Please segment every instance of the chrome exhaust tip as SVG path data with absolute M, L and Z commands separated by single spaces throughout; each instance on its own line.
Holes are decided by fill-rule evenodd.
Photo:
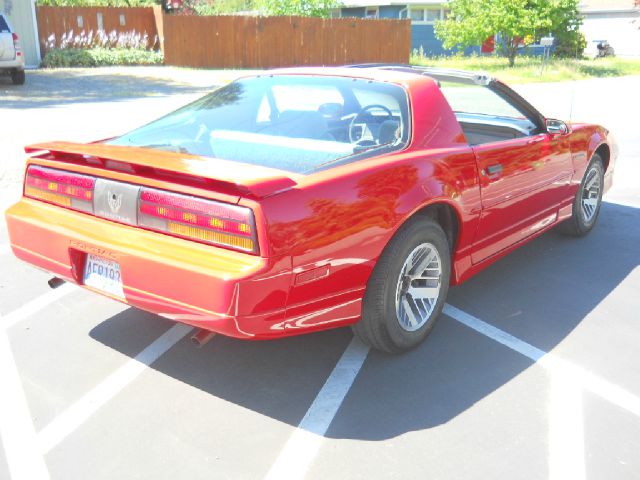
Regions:
M 62 279 L 57 277 L 53 277 L 47 281 L 48 284 L 51 289 L 53 289 L 57 288 L 65 283 L 65 280 Z
M 207 343 L 217 334 L 214 332 L 202 329 L 200 329 L 190 337 L 192 344 L 199 348 L 203 347 Z

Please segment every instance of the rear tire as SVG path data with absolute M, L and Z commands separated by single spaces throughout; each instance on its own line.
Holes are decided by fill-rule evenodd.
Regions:
M 15 70 L 11 72 L 11 78 L 14 85 L 23 85 L 25 82 L 26 77 L 25 72 L 24 70 Z
M 559 230 L 561 233 L 578 237 L 587 235 L 594 227 L 599 215 L 604 187 L 604 164 L 600 155 L 596 153 L 593 156 L 586 170 L 574 200 L 571 217 L 559 225 Z
M 427 218 L 415 218 L 401 228 L 391 240 L 380 257 L 369 280 L 364 297 L 362 319 L 352 327 L 354 334 L 365 343 L 374 348 L 389 353 L 398 353 L 410 350 L 423 342 L 433 328 L 442 310 L 448 292 L 451 264 L 449 245 L 445 233 L 437 223 Z

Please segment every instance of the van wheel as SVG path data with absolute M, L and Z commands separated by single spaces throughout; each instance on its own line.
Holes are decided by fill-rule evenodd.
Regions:
M 445 233 L 437 223 L 430 219 L 416 218 L 404 226 L 392 239 L 379 259 L 369 280 L 364 297 L 362 319 L 351 327 L 357 337 L 373 348 L 389 353 L 399 353 L 412 349 L 424 341 L 433 328 L 442 310 L 448 292 L 451 264 L 449 247 Z
M 23 85 L 25 82 L 26 77 L 25 72 L 24 70 L 15 70 L 11 72 L 11 76 L 13 84 L 18 85 Z

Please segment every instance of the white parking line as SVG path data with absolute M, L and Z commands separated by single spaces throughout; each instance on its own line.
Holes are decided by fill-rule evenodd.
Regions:
M 548 459 L 550 480 L 584 480 L 586 476 L 585 459 L 582 398 L 583 394 L 579 384 L 564 376 L 551 373 L 550 397 L 549 406 L 549 455 Z
M 341 357 L 300 423 L 287 442 L 269 471 L 265 478 L 269 480 L 303 479 L 309 467 L 319 450 L 326 432 L 353 383 L 367 356 L 369 349 L 354 337 Z
M 9 341 L 5 329 L 41 310 L 73 290 L 73 286 L 65 285 L 33 300 L 5 316 L 0 316 L 0 385 L 2 385 L 2 408 L 0 408 L 0 431 L 11 476 L 14 480 L 21 479 L 45 479 L 49 477 L 43 458 L 35 447 L 36 443 L 36 435 Z
M 37 435 L 37 441 L 40 452 L 46 454 L 116 395 L 141 374 L 144 370 L 185 336 L 194 329 L 184 324 L 176 324 L 137 355 L 86 394 L 40 431 Z
M 72 284 L 67 283 L 57 288 L 37 297 L 3 317 L 0 317 L 0 330 L 5 330 L 25 319 L 54 302 L 77 289 L 78 287 Z
M 535 347 L 457 308 L 447 304 L 444 308 L 444 313 L 452 318 L 486 336 L 525 356 L 557 374 L 576 382 L 582 387 L 637 416 L 640 416 L 640 398 L 620 387 L 569 362 Z
M 0 385 L 2 386 L 0 414 L 0 435 L 2 440 L 11 478 L 15 480 L 35 480 L 48 479 L 49 475 L 43 458 L 35 446 L 36 435 L 9 341 L 5 331 L 0 330 Z

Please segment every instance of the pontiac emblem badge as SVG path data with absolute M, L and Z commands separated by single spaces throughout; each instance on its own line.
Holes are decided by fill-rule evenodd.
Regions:
M 122 204 L 122 194 L 117 194 L 110 192 L 112 191 L 107 191 L 108 199 L 108 204 L 113 214 L 117 214 Z

